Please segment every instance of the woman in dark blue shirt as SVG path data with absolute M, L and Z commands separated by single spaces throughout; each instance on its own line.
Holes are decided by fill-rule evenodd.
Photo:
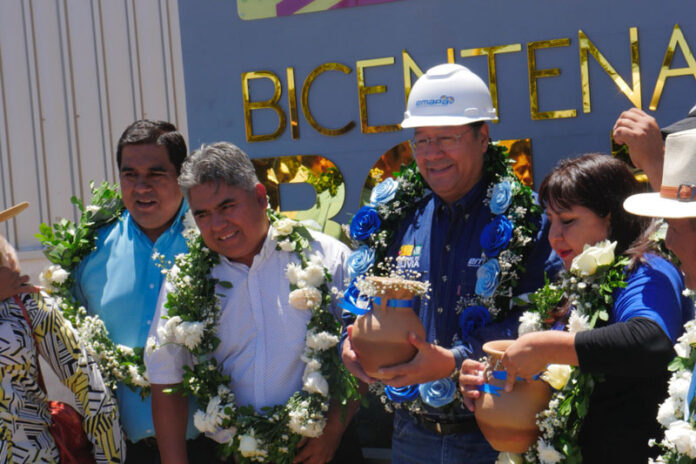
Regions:
M 510 379 L 519 376 L 527 378 L 543 370 L 547 364 L 565 364 L 579 366 L 582 372 L 603 374 L 604 380 L 597 383 L 590 397 L 589 410 L 582 424 L 579 440 L 584 463 L 618 462 L 643 463 L 658 452 L 648 446 L 648 439 L 659 435 L 659 426 L 656 420 L 658 404 L 664 399 L 668 377 L 667 365 L 675 355 L 673 345 L 683 330 L 683 324 L 693 317 L 693 305 L 682 293 L 684 285 L 682 276 L 675 267 L 650 248 L 654 224 L 648 219 L 630 215 L 624 211 L 622 205 L 625 198 L 641 189 L 628 168 L 623 162 L 604 155 L 590 154 L 562 162 L 543 180 L 539 195 L 550 221 L 549 242 L 568 269 L 586 244 L 593 245 L 603 240 L 616 241 L 616 254 L 630 257 L 630 263 L 626 269 L 626 287 L 613 290 L 614 302 L 607 326 L 582 332 L 548 331 L 534 332 L 523 335 L 507 349 L 502 361 Z M 481 366 L 472 360 L 463 364 L 461 380 L 469 406 L 473 409 L 473 400 L 479 393 L 468 386 L 479 382 L 472 373 Z

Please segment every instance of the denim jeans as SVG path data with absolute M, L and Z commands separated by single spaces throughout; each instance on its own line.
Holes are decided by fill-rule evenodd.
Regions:
M 494 464 L 499 454 L 487 442 L 481 432 L 445 435 L 440 435 L 424 429 L 410 416 L 406 412 L 396 411 L 394 422 L 394 430 L 392 440 L 392 464 Z

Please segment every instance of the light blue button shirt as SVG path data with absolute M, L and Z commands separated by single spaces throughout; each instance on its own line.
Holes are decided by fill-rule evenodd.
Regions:
M 165 256 L 165 262 L 171 262 L 177 254 L 187 252 L 188 248 L 182 235 L 184 216 L 188 210 L 188 205 L 184 200 L 172 225 L 160 235 L 154 243 L 149 239 L 126 210 L 119 220 L 99 230 L 96 241 L 96 249 L 81 262 L 76 271 L 74 295 L 87 309 L 89 313 L 98 315 L 103 321 L 114 343 L 133 347 L 137 346 L 144 347 L 155 311 L 159 293 L 164 277 L 162 270 L 151 257 L 155 251 Z M 121 383 L 117 388 L 116 394 L 118 399 L 121 422 L 129 440 L 135 442 L 154 435 L 150 398 L 142 400 L 140 395 Z M 191 421 L 196 408 L 195 403 L 190 402 L 187 439 L 199 435 Z

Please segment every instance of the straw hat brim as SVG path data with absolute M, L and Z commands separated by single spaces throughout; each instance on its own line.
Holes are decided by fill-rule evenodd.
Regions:
M 26 209 L 29 205 L 29 203 L 25 201 L 11 207 L 5 210 L 0 212 L 0 222 L 8 220 L 12 218 Z
M 672 219 L 689 218 L 696 217 L 696 201 L 687 202 L 661 197 L 659 193 L 643 193 L 630 196 L 625 200 L 623 205 L 625 210 L 635 215 Z

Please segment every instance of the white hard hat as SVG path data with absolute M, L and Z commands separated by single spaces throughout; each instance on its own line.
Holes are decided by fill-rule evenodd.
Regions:
M 433 126 L 451 126 L 468 124 L 476 122 L 496 119 L 496 112 L 493 106 L 490 93 L 485 83 L 475 74 L 467 68 L 461 65 L 448 63 L 432 67 L 416 81 L 409 95 L 406 112 L 401 127 L 406 128 Z

